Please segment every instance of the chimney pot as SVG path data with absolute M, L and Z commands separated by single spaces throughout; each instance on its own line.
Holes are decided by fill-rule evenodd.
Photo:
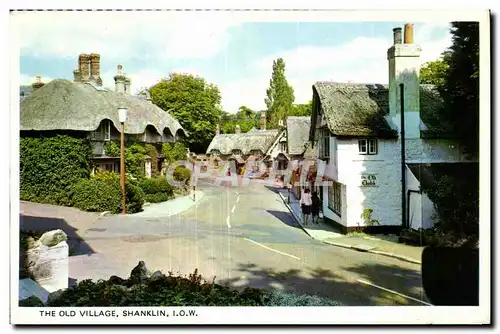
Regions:
M 216 126 L 216 135 L 220 135 L 220 126 L 218 123 Z
M 261 112 L 260 125 L 260 129 L 262 130 L 266 130 L 266 121 L 267 123 L 266 116 L 266 112 L 264 111 Z
M 394 28 L 393 31 L 394 45 L 403 43 L 402 42 L 402 29 L 400 28 Z
M 405 27 L 404 34 L 404 44 L 413 44 L 414 35 L 413 24 L 408 24 L 405 24 L 404 29 Z

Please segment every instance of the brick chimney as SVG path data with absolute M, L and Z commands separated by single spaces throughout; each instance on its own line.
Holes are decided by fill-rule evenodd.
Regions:
M 35 90 L 40 88 L 45 85 L 44 84 L 41 80 L 41 77 L 40 76 L 36 76 L 35 82 L 32 85 L 33 90 Z
M 90 55 L 86 54 L 81 54 L 79 55 L 78 64 L 78 68 L 80 73 L 80 77 L 82 82 L 86 82 L 89 81 L 90 75 Z
M 408 139 L 413 139 L 420 138 L 420 84 L 419 79 L 421 47 L 413 43 L 413 24 L 405 24 L 404 31 L 404 39 L 401 38 L 401 28 L 397 28 L 393 29 L 394 39 L 394 44 L 387 50 L 387 57 L 389 64 L 389 114 L 386 119 L 391 124 L 392 128 L 400 132 L 401 107 L 400 84 L 404 84 L 405 137 Z
M 241 129 L 239 125 L 236 125 L 235 128 L 235 132 L 236 134 L 240 134 L 241 133 Z
M 267 123 L 266 116 L 266 112 L 264 111 L 261 112 L 260 123 L 260 129 L 262 130 L 266 130 L 266 121 Z
M 115 85 L 115 91 L 121 93 L 125 93 L 126 86 L 125 82 L 126 78 L 123 72 L 123 68 L 122 65 L 117 65 L 117 73 L 114 77 Z
M 102 86 L 102 80 L 100 76 L 100 55 L 96 53 L 93 53 L 89 55 L 90 61 L 90 81 L 94 82 L 97 86 Z
M 125 79 L 125 93 L 129 95 L 131 94 L 131 79 L 125 74 L 124 73 Z

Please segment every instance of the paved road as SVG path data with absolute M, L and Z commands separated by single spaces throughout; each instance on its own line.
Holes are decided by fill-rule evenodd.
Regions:
M 419 302 L 397 295 L 400 293 L 418 300 L 424 300 L 420 274 L 420 266 L 374 254 L 358 252 L 332 246 L 313 240 L 305 234 L 294 220 L 273 188 L 260 184 L 238 187 L 228 187 L 212 186 L 207 183 L 197 186 L 206 196 L 195 206 L 181 214 L 165 218 L 159 217 L 153 218 L 112 216 L 97 220 L 78 234 L 85 240 L 83 248 L 96 253 L 91 255 L 72 256 L 70 274 L 75 279 L 80 280 L 86 277 L 106 278 L 115 273 L 126 277 L 139 260 L 144 260 L 151 270 L 188 274 L 197 268 L 202 275 L 211 280 L 215 275 L 216 281 L 238 287 L 249 285 L 263 288 L 318 295 L 335 299 L 347 305 L 391 305 L 398 304 L 423 305 Z

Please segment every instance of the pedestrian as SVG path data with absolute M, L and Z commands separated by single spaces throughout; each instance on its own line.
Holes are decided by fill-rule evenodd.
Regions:
M 308 220 L 309 216 L 311 213 L 312 200 L 310 192 L 310 190 L 306 188 L 302 194 L 301 193 L 301 197 L 300 201 L 304 225 L 308 225 Z
M 312 199 L 311 197 L 312 202 L 311 211 L 312 215 L 312 219 L 313 223 L 319 224 L 319 215 L 321 203 L 320 202 L 320 197 L 319 199 L 318 194 L 315 190 L 313 193 L 312 191 Z

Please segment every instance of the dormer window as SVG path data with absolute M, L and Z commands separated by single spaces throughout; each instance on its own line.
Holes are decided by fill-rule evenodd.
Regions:
M 251 153 L 251 155 L 259 157 L 260 155 L 261 157 L 261 151 L 259 150 L 252 150 Z
M 234 149 L 236 150 L 233 150 L 233 154 L 236 155 L 242 155 L 242 151 L 238 149 Z
M 279 145 L 279 152 L 286 152 L 286 142 L 280 142 Z
M 376 139 L 359 139 L 358 142 L 359 154 L 364 155 L 374 155 L 378 154 L 378 144 Z
M 220 155 L 220 152 L 217 150 L 212 150 L 211 153 L 212 156 L 216 157 Z

